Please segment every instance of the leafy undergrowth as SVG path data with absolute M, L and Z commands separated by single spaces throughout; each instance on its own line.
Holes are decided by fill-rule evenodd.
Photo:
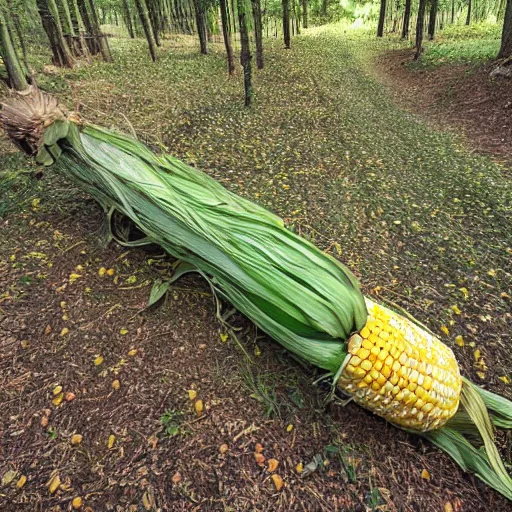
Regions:
M 447 64 L 465 64 L 478 65 L 495 58 L 499 51 L 501 38 L 501 24 L 479 23 L 468 26 L 462 25 L 448 25 L 436 34 L 435 41 L 425 41 L 425 51 L 420 60 L 409 65 L 414 68 L 432 68 Z
M 35 169 L 8 149 L 1 158 L 11 173 L 0 182 L 9 199 L 2 218 L 0 321 L 3 454 L 0 462 L 2 510 L 31 510 L 36 502 L 45 510 L 67 510 L 76 496 L 94 510 L 446 510 L 508 510 L 505 500 L 456 468 L 453 462 L 428 445 L 352 405 L 322 404 L 327 389 L 311 385 L 318 374 L 292 359 L 238 316 L 233 319 L 250 362 L 219 326 L 207 284 L 192 276 L 172 288 L 162 308 L 143 312 L 153 280 L 168 275 L 172 263 L 155 248 L 150 251 L 101 246 L 102 214 L 98 207 L 49 168 L 35 184 L 25 179 Z M 94 63 L 69 71 L 61 71 L 45 85 L 90 120 L 124 130 L 205 170 L 232 190 L 274 210 L 299 232 L 347 263 L 360 278 L 365 293 L 407 308 L 454 349 L 466 376 L 510 398 L 512 358 L 509 348 L 512 233 L 510 229 L 511 184 L 506 170 L 468 152 L 448 135 L 431 131 L 421 121 L 398 109 L 365 67 L 379 44 L 355 32 L 342 33 L 330 26 L 295 39 L 292 52 L 283 50 L 280 42 L 266 41 L 266 68 L 255 75 L 255 103 L 250 110 L 244 109 L 240 76 L 228 79 L 220 45 L 205 57 L 186 39 L 166 41 L 155 65 L 149 62 L 143 41 L 112 40 L 115 64 Z M 316 470 L 303 480 L 300 469 Z M 499 438 L 506 455 L 508 440 Z

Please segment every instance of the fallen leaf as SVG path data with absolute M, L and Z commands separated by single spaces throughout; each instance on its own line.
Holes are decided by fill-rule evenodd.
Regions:
M 64 327 L 61 331 L 60 336 L 65 336 L 69 333 L 69 329 L 66 327 Z
M 190 389 L 189 391 L 188 389 L 188 394 L 189 400 L 194 401 L 197 396 L 197 391 L 192 389 Z
M 254 351 L 254 353 L 256 357 L 260 357 L 261 356 L 261 352 L 260 348 L 256 345 Z
M 125 335 L 129 333 L 127 332 L 129 332 L 127 328 L 121 328 L 119 332 L 120 334 L 121 335 Z
M 46 327 L 44 333 L 45 335 L 49 335 L 52 331 L 52 327 L 50 325 L 46 325 L 48 326 Z
M 255 452 L 258 453 L 259 453 L 263 452 L 264 448 L 263 447 L 260 443 L 256 443 L 255 448 Z
M 220 338 L 222 342 L 226 342 L 228 339 L 229 335 L 226 333 L 221 333 L 220 336 Z
M 499 378 L 503 383 L 507 385 L 510 384 L 510 379 L 506 376 L 500 376 Z
M 112 268 L 111 268 L 107 270 L 106 273 L 109 276 L 113 276 L 115 272 L 116 271 Z
M 69 277 L 69 282 L 72 283 L 76 281 L 77 280 L 83 276 L 80 274 L 75 273 L 71 273 Z
M 457 305 L 452 305 L 451 308 L 453 312 L 457 315 L 460 315 L 461 313 L 461 311 Z
M 475 362 L 478 362 L 481 356 L 481 353 L 479 349 L 476 349 L 474 352 L 474 358 Z
M 30 345 L 30 342 L 27 340 L 22 340 L 21 342 L 21 346 L 23 349 L 27 349 Z
M 118 390 L 120 389 L 120 381 L 116 379 L 112 383 L 112 388 L 117 391 Z
M 489 276 L 494 277 L 496 276 L 496 270 L 494 269 L 490 269 L 487 273 Z
M 149 511 L 150 509 L 151 511 L 152 506 L 149 499 L 147 492 L 146 491 L 143 495 L 142 500 L 144 508 Z
M 2 486 L 5 486 L 11 483 L 16 477 L 18 473 L 17 471 L 13 470 L 9 470 L 2 476 L 2 480 L 1 482 Z
M 261 453 L 254 453 L 255 460 L 259 466 L 263 466 L 265 460 L 265 456 Z
M 133 357 L 137 354 L 137 349 L 132 349 L 128 352 L 128 356 Z
M 53 494 L 59 487 L 61 483 L 59 475 L 57 474 L 51 479 L 48 485 L 50 495 L 51 494 Z
M 101 277 L 103 277 L 107 271 L 107 269 L 103 267 L 101 267 L 98 272 L 98 275 Z
M 53 405 L 58 406 L 61 404 L 64 398 L 64 393 L 60 393 L 59 395 L 55 397 L 52 401 Z
M 303 463 L 301 462 L 299 462 L 296 467 L 296 472 L 300 474 L 301 472 L 302 474 L 303 468 Z
M 451 503 L 450 502 L 446 502 L 444 506 L 444 512 L 453 512 L 453 507 Z
M 83 436 L 79 434 L 73 434 L 71 438 L 71 444 L 73 445 L 77 445 L 81 443 L 83 438 Z
M 181 475 L 178 470 L 172 477 L 172 479 L 171 479 L 174 484 L 178 484 L 181 480 Z
M 270 473 L 273 473 L 277 468 L 279 464 L 279 461 L 276 459 L 271 458 L 273 459 L 269 459 L 267 463 L 268 463 L 268 467 L 267 468 Z
M 465 343 L 463 337 L 460 335 L 458 335 L 455 339 L 456 344 L 461 347 L 464 347 L 465 345 Z
M 294 427 L 293 424 L 289 424 L 286 428 L 287 433 L 288 432 L 291 432 L 292 431 Z
M 281 477 L 277 474 L 273 474 L 272 477 L 275 487 L 277 491 L 280 491 L 283 486 L 283 481 Z
M 222 444 L 219 449 L 220 453 L 222 454 L 226 453 L 229 449 L 228 445 L 226 444 Z
M 27 481 L 27 477 L 24 475 L 22 475 L 17 482 L 16 485 L 17 488 L 20 489 L 25 485 Z
M 104 360 L 103 356 L 99 355 L 99 357 L 98 355 L 94 361 L 94 365 L 97 366 L 101 365 L 102 364 Z
M 467 300 L 469 297 L 469 293 L 467 289 L 468 288 L 463 287 L 458 289 L 460 290 L 460 291 L 463 295 L 465 300 Z
M 76 397 L 75 393 L 69 391 L 65 393 L 65 397 L 66 401 L 70 402 L 71 401 L 75 399 Z
M 197 400 L 194 405 L 195 409 L 197 415 L 201 415 L 203 412 L 204 408 L 203 401 L 201 400 Z
M 67 306 L 67 305 L 66 301 L 61 301 L 60 304 L 61 309 L 65 310 Z
M 61 385 L 57 385 L 53 390 L 53 395 L 59 395 L 62 391 L 63 389 Z
M 448 327 L 447 327 L 444 325 L 440 327 L 440 329 L 445 335 L 449 336 L 449 331 Z
M 112 434 L 111 434 L 108 439 L 108 444 L 107 442 L 108 449 L 112 449 L 114 445 L 116 440 L 116 436 Z
M 43 428 L 47 426 L 49 421 L 47 416 L 42 416 L 40 423 L 40 424 Z
M 423 469 L 421 473 L 422 480 L 423 479 L 429 481 L 430 481 L 431 477 L 430 473 L 425 469 Z
M 75 497 L 72 501 L 72 505 L 73 509 L 77 510 L 78 509 L 82 506 L 83 502 L 82 498 L 80 497 Z

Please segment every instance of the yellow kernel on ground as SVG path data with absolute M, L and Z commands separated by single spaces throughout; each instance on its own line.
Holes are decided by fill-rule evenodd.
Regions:
M 377 357 L 381 361 L 385 361 L 389 354 L 388 353 L 386 350 L 381 350 Z
M 199 417 L 203 412 L 204 408 L 203 401 L 201 400 L 197 400 L 194 405 L 196 413 Z
M 365 371 L 369 371 L 371 370 L 373 366 L 371 362 L 368 360 L 363 360 L 360 365 L 360 368 L 364 369 Z
M 75 497 L 72 501 L 72 505 L 73 509 L 77 510 L 78 509 L 81 507 L 83 502 L 81 497 Z
M 94 365 L 97 366 L 101 365 L 102 364 L 104 360 L 103 356 L 99 355 L 94 361 Z
M 368 327 L 366 325 L 359 333 L 362 338 L 368 338 L 369 334 L 370 336 L 370 331 Z
M 108 441 L 107 445 L 109 449 L 112 449 L 115 443 L 116 437 L 115 435 L 111 434 L 108 439 Z
M 24 475 L 22 475 L 17 482 L 16 485 L 17 488 L 20 489 L 24 486 L 27 481 L 27 477 Z
M 357 356 L 364 362 L 367 358 L 369 356 L 370 352 L 368 349 L 361 347 L 357 352 Z
M 118 390 L 120 389 L 120 381 L 116 379 L 112 383 L 112 388 L 117 391 Z

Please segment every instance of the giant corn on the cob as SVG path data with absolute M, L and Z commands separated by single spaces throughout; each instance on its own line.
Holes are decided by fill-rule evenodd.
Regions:
M 169 156 L 156 156 L 147 147 L 128 137 L 81 122 L 48 96 L 36 91 L 35 95 L 8 103 L 0 114 L 0 120 L 9 135 L 21 149 L 45 165 L 52 165 L 95 198 L 104 208 L 111 221 L 116 210 L 130 218 L 148 238 L 133 244 L 156 243 L 183 262 L 176 275 L 195 269 L 208 279 L 214 291 L 229 302 L 290 351 L 336 376 L 338 388 L 352 396 L 356 402 L 398 426 L 420 433 L 452 456 L 461 467 L 470 471 L 512 500 L 512 479 L 508 476 L 494 444 L 491 424 L 512 429 L 512 402 L 480 389 L 461 377 L 452 351 L 415 323 L 363 297 L 354 277 L 346 267 L 305 240 L 287 230 L 280 219 L 266 210 L 229 192 L 211 178 Z M 471 443 L 463 436 L 471 433 Z

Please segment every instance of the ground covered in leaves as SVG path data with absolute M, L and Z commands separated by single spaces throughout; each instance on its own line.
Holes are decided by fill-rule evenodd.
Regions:
M 103 217 L 98 205 L 48 168 L 40 180 L 33 179 L 35 168 L 2 139 L 0 279 L 0 398 L 1 402 L 0 501 L 1 510 L 69 510 L 78 496 L 86 510 L 359 511 L 367 510 L 508 511 L 507 501 L 461 470 L 437 449 L 350 404 L 322 403 L 329 388 L 312 384 L 322 374 L 290 357 L 241 317 L 233 317 L 241 343 L 230 340 L 217 320 L 215 306 L 205 281 L 189 276 L 172 288 L 161 308 L 144 310 L 153 281 L 169 274 L 171 262 L 156 248 L 145 250 L 102 245 Z M 400 109 L 368 69 L 380 45 L 364 35 L 325 28 L 295 39 L 292 51 L 285 51 L 278 42 L 266 41 L 266 68 L 255 76 L 255 101 L 251 110 L 243 109 L 240 76 L 228 80 L 221 46 L 204 58 L 186 40 L 166 41 L 156 64 L 149 62 L 143 42 L 113 41 L 115 64 L 94 63 L 75 70 L 42 74 L 39 82 L 92 121 L 124 130 L 205 170 L 234 191 L 274 210 L 299 232 L 347 263 L 360 279 L 364 293 L 406 308 L 453 348 L 467 377 L 511 398 L 510 312 L 512 239 L 510 170 L 472 153 L 446 133 L 435 132 L 420 119 Z M 510 439 L 502 435 L 498 442 L 510 461 Z M 305 467 L 317 470 L 302 479 Z

